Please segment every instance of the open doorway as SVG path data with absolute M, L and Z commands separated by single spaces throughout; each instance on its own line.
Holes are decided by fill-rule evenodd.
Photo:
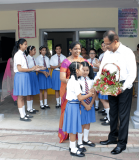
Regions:
M 15 32 L 4 32 L 6 33 L 2 32 L 4 33 L 0 33 L 0 91 L 2 88 L 2 81 L 4 73 L 8 59 L 12 57 L 12 52 L 15 42 Z
M 99 55 L 100 55 L 102 51 L 101 48 L 101 44 L 103 40 L 103 33 L 104 35 L 105 31 L 79 31 L 79 41 L 86 50 L 86 51 L 89 56 L 89 52 L 91 48 L 95 48 L 97 52 L 97 57 L 99 57 Z
M 43 44 L 44 44 L 48 47 L 51 54 L 52 55 L 56 54 L 55 53 L 55 47 L 57 44 L 61 44 L 62 48 L 62 54 L 66 56 L 66 58 L 69 54 L 69 45 L 73 40 L 74 42 L 75 36 L 75 32 L 49 32 L 45 31 L 44 34 L 44 40 Z

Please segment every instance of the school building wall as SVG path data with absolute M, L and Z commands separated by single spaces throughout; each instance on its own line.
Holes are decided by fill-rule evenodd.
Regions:
M 118 8 L 79 8 L 69 9 L 63 8 L 65 9 L 36 9 L 36 38 L 33 38 L 27 39 L 28 45 L 35 45 L 37 50 L 37 52 L 36 56 L 39 55 L 39 44 L 40 40 L 39 29 L 43 29 L 70 28 L 115 28 L 115 30 L 118 34 Z M 18 21 L 17 10 L 13 11 L 0 11 L 0 31 L 7 30 L 5 31 L 12 30 L 16 30 L 16 39 L 18 39 Z M 129 47 L 133 50 L 136 50 L 136 47 L 139 42 L 139 38 L 135 38 L 120 38 L 120 41 L 124 44 Z M 139 27 L 138 30 L 139 32 Z

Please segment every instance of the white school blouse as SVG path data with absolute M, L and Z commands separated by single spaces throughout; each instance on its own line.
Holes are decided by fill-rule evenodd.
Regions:
M 76 78 L 72 75 L 70 79 L 68 80 L 67 87 L 67 92 L 66 99 L 70 101 L 73 100 L 77 100 L 78 98 L 77 97 L 80 93 L 81 95 L 81 89 L 79 81 L 75 79 Z
M 44 66 L 43 60 L 43 56 L 41 55 L 39 55 L 36 59 L 36 65 L 43 66 Z M 47 66 L 47 68 L 50 68 L 50 62 L 49 58 L 45 56 L 45 62 Z
M 28 64 L 29 68 L 31 68 L 35 66 L 36 63 L 35 58 L 29 55 L 27 56 Z M 34 62 L 33 60 L 34 58 Z M 35 64 L 34 63 L 35 60 Z
M 92 62 L 93 68 L 98 69 L 97 67 L 94 67 L 93 62 L 94 64 L 96 59 L 99 60 L 96 58 L 94 58 Z M 88 61 L 89 62 L 91 63 L 91 58 L 89 58 Z M 93 72 L 96 73 L 98 72 Z
M 56 54 L 52 56 L 50 60 L 50 65 L 53 66 L 57 66 L 58 64 L 58 55 Z M 60 63 L 62 63 L 65 58 L 66 60 L 66 57 L 62 54 L 60 54 Z M 55 68 L 55 70 L 61 70 L 59 68 Z
M 21 68 L 23 68 L 27 69 L 28 68 L 27 65 L 26 60 L 23 54 L 24 52 L 20 50 L 19 50 L 15 53 L 14 58 L 14 70 L 15 74 L 17 72 L 19 72 L 17 66 L 17 65 L 21 65 Z
M 80 84 L 82 87 L 82 94 L 85 94 L 85 78 L 84 77 L 80 77 L 78 80 Z M 92 80 L 88 77 L 86 77 L 87 82 L 89 90 L 93 87 L 94 81 L 95 80 Z
M 99 72 L 97 72 L 97 76 L 95 77 L 94 82 L 98 79 L 100 78 L 100 76 L 103 66 L 107 63 L 114 63 L 120 67 L 120 81 L 125 80 L 125 81 L 123 85 L 123 90 L 127 89 L 131 89 L 131 88 L 136 77 L 137 70 L 135 56 L 132 50 L 121 43 L 120 42 L 119 48 L 114 52 L 107 50 L 105 53 L 99 69 Z M 118 76 L 117 74 L 116 78 Z

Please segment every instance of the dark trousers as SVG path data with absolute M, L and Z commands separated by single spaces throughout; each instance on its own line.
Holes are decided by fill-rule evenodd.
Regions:
M 120 123 L 118 135 L 118 141 L 117 146 L 123 148 L 125 148 L 127 143 L 128 136 L 128 132 L 129 120 L 131 107 L 132 101 L 132 96 L 133 88 L 129 89 L 127 89 L 122 93 L 116 97 L 114 96 L 108 96 L 108 98 L 110 106 L 110 132 L 108 138 L 109 140 L 114 141 L 117 139 L 117 128 L 118 118 L 119 116 Z

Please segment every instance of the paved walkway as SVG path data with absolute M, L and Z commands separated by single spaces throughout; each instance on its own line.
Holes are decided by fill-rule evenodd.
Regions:
M 69 151 L 68 152 L 69 145 L 68 140 L 61 144 L 59 143 L 59 139 L 57 135 L 59 133 L 55 132 L 46 132 L 34 131 L 30 132 L 24 131 L 17 130 L 19 131 L 7 130 L 0 130 L 0 160 L 71 160 L 75 160 L 80 158 L 70 156 Z M 129 138 L 127 148 L 124 152 L 118 155 L 111 155 L 110 152 L 116 145 L 103 146 L 99 144 L 99 141 L 108 139 L 107 138 L 107 133 L 103 133 L 99 132 L 97 134 L 92 132 L 91 131 L 89 139 L 97 144 L 95 148 L 87 147 L 86 157 L 80 159 L 82 159 L 83 160 L 139 160 L 139 133 L 131 133 L 129 134 Z

